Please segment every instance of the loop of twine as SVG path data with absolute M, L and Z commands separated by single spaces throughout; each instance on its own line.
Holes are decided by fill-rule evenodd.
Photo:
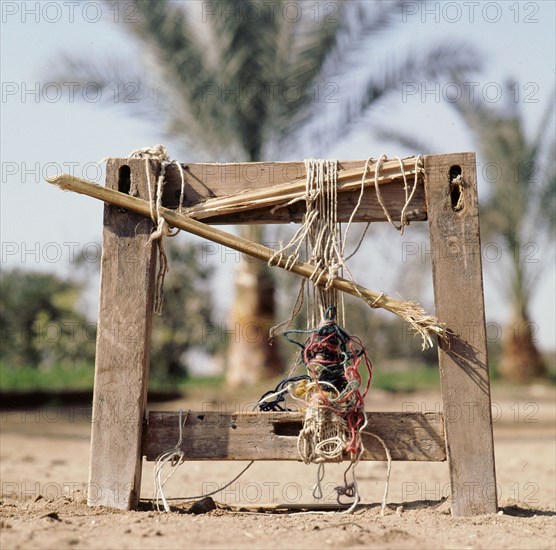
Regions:
M 374 187 L 378 203 L 381 207 L 388 222 L 403 235 L 405 226 L 409 224 L 408 209 L 415 195 L 422 169 L 422 156 L 415 157 L 415 175 L 411 190 L 406 177 L 404 160 L 397 156 L 393 158 L 399 162 L 403 180 L 405 201 L 400 213 L 400 222 L 396 225 L 385 204 L 380 189 L 379 181 L 381 168 L 387 157 L 384 153 L 377 160 L 370 156 L 365 163 L 358 199 L 347 223 L 343 238 L 341 236 L 341 226 L 337 217 L 337 161 L 309 159 L 305 160 L 306 174 L 306 187 L 304 196 L 293 200 L 305 200 L 306 210 L 301 225 L 287 244 L 282 243 L 267 263 L 271 266 L 281 264 L 289 271 L 301 256 L 301 250 L 305 248 L 306 261 L 315 268 L 310 278 L 310 288 L 302 281 L 293 309 L 288 319 L 272 327 L 269 332 L 270 339 L 290 327 L 302 308 L 307 291 L 307 326 L 315 326 L 319 324 L 328 305 L 338 305 L 338 292 L 332 288 L 332 281 L 339 273 L 347 275 L 361 298 L 372 308 L 380 307 L 383 292 L 374 300 L 369 303 L 357 289 L 357 282 L 345 263 L 358 252 L 371 223 L 367 223 L 353 251 L 346 257 L 346 249 L 349 233 L 356 215 L 361 206 L 364 195 L 366 178 L 370 168 L 374 165 Z M 342 306 L 339 310 L 345 324 L 345 312 Z
M 169 501 L 182 500 L 195 500 L 205 498 L 221 492 L 228 487 L 238 479 L 254 464 L 254 460 L 252 460 L 230 481 L 221 487 L 213 491 L 199 495 L 168 498 L 164 495 L 164 487 L 166 483 L 175 473 L 180 465 L 184 463 L 185 459 L 183 450 L 181 448 L 183 441 L 183 430 L 185 426 L 189 412 L 184 413 L 183 409 L 179 409 L 178 422 L 179 432 L 178 439 L 174 447 L 160 454 L 155 461 L 154 474 L 154 479 L 155 493 L 152 501 L 157 510 L 160 511 L 160 501 L 162 501 L 163 507 L 166 512 L 171 512 Z M 164 466 L 169 463 L 173 467 L 172 471 L 162 480 L 162 473 Z
M 163 304 L 163 290 L 165 277 L 169 269 L 168 257 L 164 245 L 164 237 L 172 237 L 179 233 L 179 229 L 173 232 L 161 213 L 163 190 L 165 182 L 165 174 L 168 164 L 175 164 L 180 174 L 181 184 L 178 212 L 182 211 L 185 194 L 185 175 L 179 162 L 170 160 L 168 153 L 165 147 L 159 144 L 152 147 L 146 147 L 130 152 L 129 158 L 145 159 L 145 166 L 151 218 L 155 228 L 151 234 L 147 244 L 154 241 L 158 241 L 158 262 L 159 266 L 155 286 L 154 311 L 161 316 Z M 153 193 L 150 172 L 150 159 L 157 160 L 161 163 L 161 170 L 156 182 L 156 187 Z

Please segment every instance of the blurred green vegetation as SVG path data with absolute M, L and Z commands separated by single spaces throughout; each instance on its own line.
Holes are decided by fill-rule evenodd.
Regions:
M 61 364 L 55 365 L 46 371 L 40 370 L 33 366 L 23 366 L 15 368 L 6 361 L 0 361 L 0 391 L 20 392 L 40 390 L 45 391 L 87 390 L 93 388 L 94 368 L 92 363 L 81 362 L 70 366 Z
M 26 366 L 15 369 L 5 362 L 0 360 L 0 392 L 22 392 L 38 390 L 56 392 L 83 390 L 89 390 L 93 388 L 94 367 L 93 363 L 78 362 L 72 365 L 56 365 L 46 371 L 42 371 L 32 366 Z M 378 361 L 374 358 L 373 388 L 391 392 L 435 391 L 441 386 L 437 367 L 414 361 Z M 186 395 L 201 395 L 214 392 L 228 394 L 224 373 L 210 376 L 190 375 L 169 376 L 165 371 L 157 370 L 152 373 L 149 380 L 149 389 L 156 391 L 179 391 Z M 277 379 L 245 389 L 247 399 L 252 394 L 262 393 L 280 381 Z M 553 384 L 556 380 L 556 357 L 553 352 L 544 355 L 545 363 L 549 366 L 549 378 Z M 491 362 L 491 379 L 494 385 L 505 384 L 497 373 L 496 364 Z
M 92 390 L 94 377 L 94 363 L 79 362 L 72 365 L 64 364 L 55 365 L 44 372 L 32 366 L 26 366 L 14 368 L 8 363 L 0 360 L 0 392 L 19 392 L 23 393 L 34 391 L 52 392 L 81 391 Z M 168 376 L 164 371 L 156 371 L 149 377 L 149 389 L 157 391 L 185 391 L 193 387 L 197 391 L 207 388 L 217 388 L 223 385 L 224 379 L 222 375 L 214 376 Z
M 36 390 L 57 392 L 62 391 L 89 390 L 93 387 L 94 368 L 93 364 L 79 363 L 72 366 L 56 365 L 47 371 L 43 372 L 33 367 L 21 367 L 17 369 L 12 368 L 4 362 L 0 362 L 0 391 L 21 392 Z M 387 367 L 383 368 L 376 368 L 373 375 L 373 387 L 396 392 L 432 389 L 439 387 L 439 370 L 422 365 L 418 365 L 406 370 L 388 371 Z M 185 393 L 192 391 L 199 394 L 204 390 L 223 390 L 226 386 L 224 375 L 206 376 L 170 377 L 156 373 L 149 379 L 149 388 L 153 390 L 179 390 Z M 268 384 L 270 388 L 275 381 L 269 381 Z
M 26 272 L 16 269 L 2 272 L 0 310 L 1 345 L 0 350 L 0 392 L 20 392 L 45 391 L 56 392 L 89 390 L 93 388 L 96 326 L 79 311 L 84 284 L 77 280 L 66 280 L 52 274 Z M 165 287 L 165 303 L 163 315 L 154 319 L 149 389 L 156 391 L 180 391 L 187 395 L 201 395 L 205 392 L 225 395 L 229 393 L 223 373 L 215 376 L 200 376 L 198 367 L 192 374 L 188 361 L 204 360 L 186 354 L 193 349 L 201 349 L 209 356 L 221 356 L 230 337 L 223 323 L 219 325 L 214 319 L 210 287 L 212 273 L 210 267 L 201 262 L 193 244 L 172 242 L 167 245 L 171 264 Z M 387 391 L 401 392 L 439 389 L 436 347 L 422 352 L 420 339 L 415 337 L 401 320 L 377 310 L 371 310 L 359 301 L 351 298 L 346 301 L 348 333 L 361 337 L 373 362 L 373 387 Z M 496 341 L 488 344 L 492 379 L 497 383 L 502 342 Z M 276 343 L 291 361 L 295 360 L 297 349 L 279 337 Z M 556 361 L 554 353 L 544 355 L 551 381 L 556 380 Z M 263 385 L 245 388 L 246 398 L 273 387 L 273 379 Z M 301 315 L 295 322 L 299 329 L 304 320 Z
M 98 264 L 82 263 L 74 266 L 71 280 L 52 273 L 33 272 L 20 269 L 3 269 L 0 281 L 0 358 L 1 370 L 0 387 L 5 388 L 54 388 L 81 389 L 92 386 L 97 326 L 83 311 L 83 294 L 90 277 L 98 277 Z M 217 353 L 226 345 L 222 336 L 209 340 L 207 334 L 218 334 L 212 318 L 213 304 L 210 283 L 212 269 L 202 262 L 197 248 L 190 242 L 175 243 L 173 239 L 166 245 L 171 267 L 165 282 L 165 299 L 163 316 L 154 318 L 152 336 L 151 367 L 153 384 L 173 383 L 187 375 L 186 353 L 193 347 L 201 347 L 209 354 Z
M 373 373 L 373 387 L 387 391 L 398 392 L 411 392 L 421 390 L 431 390 L 440 388 L 439 369 L 423 365 L 416 365 L 411 367 L 406 370 L 397 370 L 389 371 L 387 365 L 382 368 L 376 368 Z
M 94 361 L 96 333 L 96 324 L 90 322 L 80 310 L 80 303 L 84 286 L 79 281 L 63 279 L 55 274 L 24 271 L 19 269 L 3 270 L 0 282 L 0 361 L 14 369 L 31 366 L 41 371 L 59 367 L 73 366 L 77 363 L 90 363 Z

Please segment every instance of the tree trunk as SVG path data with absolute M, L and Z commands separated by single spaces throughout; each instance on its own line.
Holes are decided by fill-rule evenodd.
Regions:
M 534 379 L 545 375 L 545 370 L 541 355 L 535 343 L 536 324 L 530 322 L 527 313 L 522 314 L 514 314 L 514 322 L 506 329 L 502 344 L 503 344 L 499 370 L 501 377 L 511 382 L 523 384 L 530 382 Z
M 236 269 L 235 282 L 235 296 L 230 320 L 226 378 L 229 385 L 236 386 L 246 383 L 253 383 L 276 376 L 283 372 L 283 366 L 277 344 L 270 345 L 268 339 L 268 329 L 277 322 L 275 314 L 274 281 L 269 268 L 261 262 L 252 258 L 242 257 Z M 243 237 L 261 243 L 264 230 L 259 226 L 244 226 L 241 233 Z

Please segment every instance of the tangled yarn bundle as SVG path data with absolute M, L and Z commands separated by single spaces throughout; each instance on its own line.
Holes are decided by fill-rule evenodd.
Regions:
M 299 436 L 298 447 L 301 457 L 305 463 L 341 460 L 344 453 L 348 453 L 352 461 L 356 461 L 362 452 L 361 431 L 365 423 L 364 400 L 372 381 L 372 365 L 363 345 L 358 337 L 350 335 L 335 322 L 336 310 L 332 305 L 326 312 L 325 321 L 317 330 L 313 331 L 307 341 L 303 344 L 296 342 L 301 348 L 301 362 L 306 366 L 308 379 L 299 382 L 295 392 L 296 397 L 305 401 L 307 407 L 304 426 Z M 363 391 L 360 368 L 363 364 L 368 373 L 368 378 Z M 290 335 L 296 331 L 289 331 L 284 335 L 291 341 Z
M 325 315 L 325 322 L 315 330 L 303 331 L 296 330 L 288 331 L 284 334 L 287 340 L 301 347 L 299 362 L 305 366 L 307 374 L 286 379 L 280 382 L 275 390 L 264 394 L 259 401 L 259 410 L 283 410 L 287 392 L 294 400 L 301 401 L 306 409 L 304 425 L 298 440 L 298 449 L 300 456 L 306 463 L 317 462 L 340 461 L 348 454 L 352 462 L 358 459 L 362 451 L 361 431 L 365 425 L 364 400 L 372 380 L 372 364 L 360 339 L 350 335 L 336 323 L 336 307 L 330 306 Z M 369 376 L 363 389 L 360 370 L 363 365 Z M 293 335 L 310 334 L 304 343 L 297 341 Z

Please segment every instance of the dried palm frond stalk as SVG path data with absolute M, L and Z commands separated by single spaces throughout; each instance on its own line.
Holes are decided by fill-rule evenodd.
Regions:
M 306 191 L 305 177 L 285 183 L 276 185 L 262 189 L 249 190 L 230 195 L 206 200 L 182 210 L 182 214 L 198 219 L 221 216 L 263 208 L 272 208 L 276 209 L 290 205 L 305 199 Z M 387 184 L 414 178 L 416 169 L 420 172 L 423 168 L 416 163 L 417 157 L 402 158 L 402 163 L 398 160 L 388 160 L 382 163 L 376 180 L 379 185 Z M 337 189 L 338 193 L 357 190 L 363 185 L 375 185 L 375 166 L 371 165 L 367 167 L 339 170 L 337 180 Z

